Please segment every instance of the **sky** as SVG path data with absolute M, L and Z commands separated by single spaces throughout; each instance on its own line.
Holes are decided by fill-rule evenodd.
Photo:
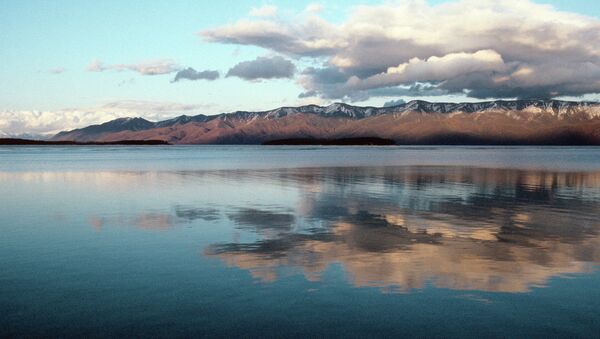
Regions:
M 598 100 L 600 91 L 600 2 L 584 0 L 529 1 L 525 0 L 476 0 L 320 1 L 223 1 L 175 0 L 167 2 L 106 0 L 102 1 L 57 0 L 52 1 L 2 0 L 0 6 L 0 135 L 37 134 L 54 133 L 126 116 L 140 116 L 150 120 L 161 120 L 179 115 L 212 114 L 242 110 L 254 111 L 307 104 L 325 105 L 336 102 L 376 106 L 415 99 L 452 102 L 523 98 L 564 98 L 572 100 Z

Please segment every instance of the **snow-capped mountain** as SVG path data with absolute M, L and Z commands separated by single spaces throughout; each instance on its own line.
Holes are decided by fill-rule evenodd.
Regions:
M 410 143 L 436 136 L 458 135 L 464 137 L 485 139 L 493 136 L 495 140 L 510 142 L 534 138 L 551 138 L 555 133 L 585 135 L 585 140 L 600 140 L 600 131 L 596 127 L 600 122 L 600 102 L 577 102 L 554 100 L 520 100 L 512 101 L 502 100 L 472 103 L 437 103 L 415 100 L 390 107 L 363 107 L 337 103 L 326 106 L 309 105 L 296 107 L 285 107 L 259 112 L 239 111 L 209 116 L 204 115 L 190 116 L 183 115 L 169 120 L 153 122 L 140 118 L 121 118 L 102 124 L 57 134 L 52 140 L 97 141 L 146 139 L 158 139 L 176 143 L 258 143 L 279 138 L 327 138 L 377 136 Z

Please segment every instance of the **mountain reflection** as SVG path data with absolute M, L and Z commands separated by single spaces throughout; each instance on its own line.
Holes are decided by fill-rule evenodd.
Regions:
M 276 281 L 280 267 L 292 267 L 302 270 L 308 280 L 318 280 L 329 265 L 340 262 L 353 285 L 404 290 L 419 289 L 430 283 L 437 287 L 455 289 L 514 292 L 524 292 L 535 286 L 544 286 L 551 277 L 567 274 L 589 272 L 600 262 L 600 173 L 575 173 L 452 167 L 340 168 L 291 169 L 257 172 L 227 172 L 227 180 L 251 176 L 258 183 L 263 181 L 298 189 L 299 197 L 296 207 L 272 205 L 252 208 L 230 207 L 224 212 L 240 231 L 248 231 L 255 235 L 252 241 L 214 244 L 205 249 L 205 255 L 218 257 L 228 264 L 250 271 L 253 276 L 264 281 Z

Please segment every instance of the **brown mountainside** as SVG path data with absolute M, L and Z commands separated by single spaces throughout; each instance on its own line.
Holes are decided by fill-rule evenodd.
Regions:
M 83 142 L 96 141 L 107 142 L 121 140 L 161 140 L 176 144 L 256 144 L 281 139 L 307 138 L 324 139 L 375 137 L 391 139 L 401 144 L 584 144 L 600 145 L 600 105 L 593 103 L 580 103 L 552 100 L 540 101 L 503 101 L 469 104 L 453 104 L 413 102 L 394 107 L 375 108 L 336 104 L 325 107 L 315 106 L 304 106 L 296 108 L 284 108 L 263 112 L 240 112 L 211 116 L 181 117 L 167 121 L 153 123 L 140 118 L 128 119 L 118 119 L 108 123 L 57 134 L 52 140 L 67 140 Z

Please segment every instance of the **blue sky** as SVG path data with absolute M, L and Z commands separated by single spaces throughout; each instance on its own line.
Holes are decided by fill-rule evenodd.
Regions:
M 198 103 L 216 103 L 225 108 L 233 109 L 255 109 L 278 106 L 296 97 L 299 91 L 296 85 L 286 79 L 251 84 L 237 78 L 208 83 L 202 82 L 169 84 L 170 76 L 142 77 L 129 73 L 94 74 L 86 71 L 86 66 L 95 58 L 111 63 L 133 63 L 146 60 L 170 58 L 181 64 L 201 69 L 226 70 L 237 62 L 265 54 L 264 50 L 249 46 L 241 47 L 203 42 L 196 33 L 204 29 L 232 22 L 247 15 L 251 9 L 272 3 L 286 11 L 300 11 L 310 2 L 294 1 L 261 2 L 251 1 L 222 2 L 218 1 L 109 1 L 92 2 L 72 1 L 3 1 L 0 20 L 4 34 L 0 36 L 1 53 L 0 86 L 4 89 L 0 94 L 4 109 L 33 109 L 42 110 L 98 104 L 118 99 L 153 100 Z M 337 1 L 327 5 L 332 9 L 326 15 L 335 20 L 339 11 L 348 12 L 352 1 Z M 63 67 L 66 71 L 58 76 L 47 71 Z
M 245 41 L 245 36 L 224 37 L 223 31 L 213 34 L 211 41 L 197 33 L 228 27 L 234 29 L 238 20 L 271 21 L 285 28 L 290 22 L 306 20 L 306 6 L 318 4 L 322 9 L 311 14 L 332 25 L 343 25 L 360 4 L 368 6 L 394 5 L 408 1 L 264 1 L 208 1 L 188 0 L 163 2 L 151 1 L 35 1 L 5 0 L 0 3 L 0 61 L 0 112 L 12 112 L 10 117 L 0 115 L 0 130 L 13 129 L 21 125 L 5 121 L 20 116 L 16 112 L 76 110 L 90 112 L 109 103 L 129 103 L 120 113 L 145 115 L 143 102 L 151 102 L 149 110 L 155 110 L 158 103 L 174 104 L 173 109 L 164 110 L 166 115 L 190 112 L 210 114 L 236 110 L 257 110 L 312 102 L 324 104 L 335 101 L 349 101 L 362 105 L 380 105 L 389 100 L 423 97 L 433 100 L 479 100 L 480 96 L 472 97 L 452 90 L 432 96 L 424 92 L 402 95 L 381 95 L 382 87 L 366 88 L 361 81 L 360 93 L 340 93 L 337 89 L 324 88 L 322 84 L 310 84 L 300 79 L 307 68 L 326 68 L 334 58 L 332 52 L 314 56 L 313 50 L 289 53 L 281 46 L 270 47 L 261 42 Z M 179 69 L 192 67 L 196 70 L 218 70 L 222 77 L 213 81 L 204 80 L 171 82 L 176 73 L 147 75 L 117 67 L 99 72 L 90 72 L 87 68 L 93 60 L 100 60 L 106 65 L 131 65 L 159 60 L 169 60 Z M 234 76 L 225 77 L 228 71 L 239 63 L 262 57 L 271 58 L 279 55 L 293 64 L 295 71 L 292 77 L 246 79 Z M 557 13 L 577 13 L 590 17 L 592 24 L 600 17 L 600 2 L 577 0 L 537 1 L 554 6 Z M 408 58 L 390 61 L 375 68 L 338 68 L 363 80 L 390 67 L 407 62 Z M 258 17 L 250 15 L 251 10 L 272 6 L 277 8 L 277 16 Z M 592 99 L 597 97 L 587 89 L 582 92 L 564 91 L 569 97 L 574 93 Z M 427 1 L 427 6 L 435 7 L 444 1 Z M 178 111 L 177 105 L 189 105 L 195 108 Z M 310 92 L 316 95 L 299 98 L 299 94 Z M 491 50 L 488 46 L 466 51 Z M 452 50 L 447 55 L 454 55 L 464 50 Z M 414 56 L 426 60 L 425 53 Z M 537 86 L 536 91 L 550 90 Z M 513 95 L 505 91 L 500 96 Z M 506 53 L 499 53 L 507 61 Z M 75 117 L 75 121 L 88 122 Z M 162 117 L 155 114 L 146 117 Z M 413 82 L 423 84 L 420 79 Z M 596 66 L 597 60 L 590 60 Z M 529 13 L 532 18 L 537 14 Z

